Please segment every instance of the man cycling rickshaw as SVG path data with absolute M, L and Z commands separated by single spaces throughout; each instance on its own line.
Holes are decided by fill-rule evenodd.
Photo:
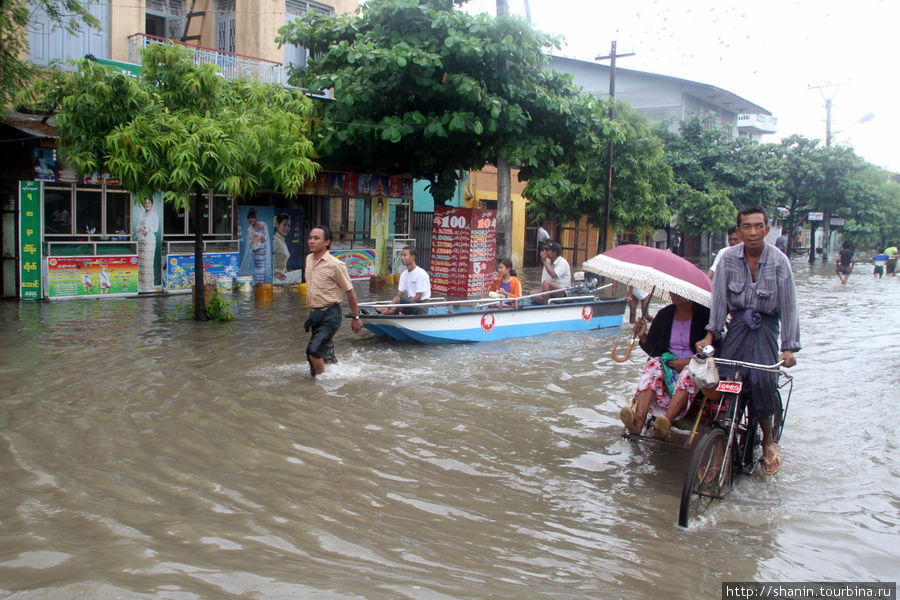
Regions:
M 673 419 L 667 414 L 654 416 L 643 408 L 647 394 L 640 388 L 631 407 L 624 407 L 620 415 L 626 426 L 625 437 L 651 439 L 640 434 L 646 424 L 652 437 L 670 444 L 694 448 L 683 490 L 679 523 L 685 527 L 690 512 L 700 510 L 695 504 L 721 497 L 730 488 L 732 473 L 749 473 L 760 463 L 768 476 L 777 473 L 781 464 L 777 443 L 783 426 L 793 379 L 779 367 L 795 365 L 793 352 L 800 349 L 795 287 L 789 259 L 764 239 L 769 230 L 765 210 L 757 206 L 748 206 L 738 211 L 737 224 L 743 242 L 725 250 L 708 296 L 697 274 L 679 272 L 674 277 L 688 281 L 702 289 L 676 293 L 711 308 L 705 336 L 699 340 L 691 336 L 692 349 L 711 351 L 711 344 L 723 329 L 727 318 L 731 318 L 727 333 L 720 338 L 719 365 L 723 381 L 717 387 L 688 397 L 689 419 L 676 424 L 688 428 L 688 436 L 679 438 L 667 434 Z M 626 259 L 633 263 L 632 280 L 625 277 L 626 267 L 606 256 L 620 249 L 614 249 L 587 262 L 584 268 L 636 285 L 638 279 L 647 280 L 647 269 L 672 271 L 671 258 L 659 256 L 660 263 L 649 266 L 647 255 L 656 255 L 657 249 L 643 247 L 641 256 L 615 257 L 619 261 Z M 671 291 L 679 285 L 652 273 L 654 285 Z M 689 377 L 679 373 L 672 395 L 694 389 L 682 382 Z M 679 347 L 684 345 L 671 336 L 667 343 Z M 780 392 L 789 385 L 783 406 Z M 668 359 L 671 364 L 681 366 L 684 361 Z M 781 331 L 780 354 L 777 342 L 779 326 Z M 702 272 L 690 265 L 707 281 Z

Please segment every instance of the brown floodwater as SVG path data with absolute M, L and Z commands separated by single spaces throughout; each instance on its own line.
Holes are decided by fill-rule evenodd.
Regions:
M 900 572 L 900 458 L 894 409 L 900 374 L 897 349 L 900 279 L 874 280 L 859 269 L 842 288 L 829 265 L 810 267 L 797 261 L 802 339 L 793 397 L 782 443 L 783 468 L 776 477 L 738 477 L 734 491 L 686 529 L 677 527 L 677 512 L 688 453 L 624 441 L 617 411 L 632 392 L 646 356 L 637 348 L 625 364 L 610 360 L 609 348 L 629 341 L 629 327 L 469 345 L 397 344 L 341 328 L 337 341 L 339 362 L 314 381 L 305 362 L 304 303 L 295 293 L 278 293 L 269 306 L 235 293 L 236 322 L 198 323 L 171 316 L 190 296 L 0 304 L 0 596 L 16 598 L 368 598 L 720 598 L 722 581 L 896 581 Z M 374 297 L 360 284 L 360 296 Z

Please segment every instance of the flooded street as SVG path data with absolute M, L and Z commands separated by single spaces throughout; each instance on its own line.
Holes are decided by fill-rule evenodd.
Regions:
M 871 268 L 860 265 L 842 288 L 831 263 L 812 267 L 795 260 L 803 344 L 781 450 L 785 465 L 776 477 L 738 477 L 735 490 L 685 531 L 675 525 L 688 453 L 624 441 L 617 410 L 630 397 L 646 357 L 638 348 L 624 364 L 610 360 L 610 347 L 630 340 L 630 326 L 585 333 L 564 333 L 496 343 L 427 346 L 386 342 L 343 326 L 336 342 L 340 362 L 313 381 L 306 361 L 305 306 L 295 293 L 280 293 L 268 307 L 236 293 L 238 321 L 205 325 L 169 316 L 191 296 L 0 305 L 0 598 L 303 598 L 326 599 L 573 598 L 720 598 L 722 581 L 896 581 L 900 572 L 900 456 L 894 407 L 900 384 L 900 278 L 872 279 Z M 362 298 L 370 298 L 367 284 L 357 285 Z

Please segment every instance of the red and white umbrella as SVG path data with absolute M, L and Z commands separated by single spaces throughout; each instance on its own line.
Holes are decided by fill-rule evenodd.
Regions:
M 582 269 L 604 276 L 658 295 L 661 299 L 668 301 L 668 291 L 708 307 L 711 306 L 711 282 L 703 271 L 685 259 L 669 251 L 641 245 L 627 244 L 616 247 L 590 259 L 583 264 Z

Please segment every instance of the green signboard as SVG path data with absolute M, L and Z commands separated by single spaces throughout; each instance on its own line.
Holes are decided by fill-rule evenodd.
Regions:
M 42 272 L 42 222 L 41 218 L 42 196 L 42 183 L 38 181 L 19 181 L 19 246 L 20 268 L 20 299 L 41 300 L 43 295 L 41 286 Z

